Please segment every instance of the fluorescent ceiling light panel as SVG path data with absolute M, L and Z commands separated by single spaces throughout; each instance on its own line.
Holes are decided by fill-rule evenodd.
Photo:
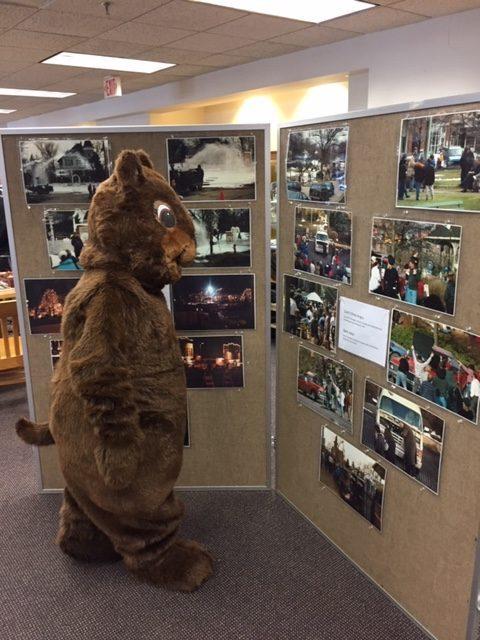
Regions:
M 246 11 L 308 22 L 319 23 L 349 14 L 354 13 L 377 6 L 373 3 L 357 0 L 192 0 L 199 2 Z
M 16 111 L 16 109 L 1 109 L 0 107 L 0 114 L 8 114 L 12 113 Z
M 76 95 L 75 93 L 67 92 L 60 92 L 40 90 L 14 89 L 12 88 L 0 88 L 0 95 L 11 96 L 28 97 L 51 98 L 64 98 Z
M 126 58 L 68 52 L 62 52 L 42 61 L 41 63 L 86 68 L 102 69 L 106 70 L 132 72 L 150 74 L 176 65 L 169 63 L 159 62 Z

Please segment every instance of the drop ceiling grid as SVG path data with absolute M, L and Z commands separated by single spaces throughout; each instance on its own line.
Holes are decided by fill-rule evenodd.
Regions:
M 42 109 L 46 112 L 102 98 L 103 71 L 39 65 L 42 60 L 62 50 L 172 62 L 179 66 L 149 75 L 123 73 L 123 85 L 127 93 L 263 58 L 281 55 L 306 48 L 337 42 L 362 34 L 402 26 L 435 17 L 480 7 L 479 0 L 375 0 L 378 6 L 353 15 L 335 19 L 320 25 L 184 0 L 113 0 L 108 17 L 99 0 L 21 0 L 17 3 L 0 4 L 0 85 L 9 87 L 72 91 L 79 94 L 63 100 L 42 100 L 40 105 L 28 98 L 15 100 L 17 111 L 14 118 L 20 118 Z M 11 120 L 11 116 L 1 116 L 0 124 Z M 0 95 L 0 107 L 6 108 L 7 103 Z

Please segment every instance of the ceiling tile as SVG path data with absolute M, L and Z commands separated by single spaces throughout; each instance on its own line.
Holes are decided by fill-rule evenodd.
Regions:
M 49 33 L 35 32 L 17 29 L 12 29 L 1 35 L 0 40 L 1 46 L 13 46 L 31 49 L 40 49 L 49 50 L 55 52 L 68 49 L 75 44 L 82 41 L 78 36 L 67 36 Z
M 203 73 L 212 72 L 212 67 L 207 65 L 181 64 L 158 72 L 159 75 L 164 76 L 180 76 L 184 77 L 189 76 L 195 76 L 203 74 Z
M 49 50 L 39 49 L 26 49 L 18 47 L 6 47 L 0 46 L 0 60 L 3 62 L 12 61 L 16 62 L 20 60 L 32 63 L 41 61 L 52 54 Z M 0 44 L 1 46 L 1 36 L 0 38 Z
M 170 1 L 171 0 L 113 0 L 109 10 L 109 18 L 123 22 L 135 18 L 140 15 Z M 83 13 L 92 16 L 107 17 L 105 10 L 100 0 L 62 0 L 54 0 L 48 6 L 49 9 L 61 12 Z
M 253 40 L 231 36 L 226 36 L 204 32 L 194 34 L 181 40 L 175 41 L 175 47 L 180 48 L 184 48 L 189 50 L 204 51 L 208 53 L 218 53 L 226 51 L 253 43 Z
M 175 29 L 167 27 L 159 29 L 158 25 L 130 22 L 119 26 L 102 34 L 102 39 L 109 39 L 134 43 L 143 43 L 144 47 L 164 44 L 185 38 L 194 32 L 181 29 Z
M 210 55 L 205 58 L 201 57 L 197 60 L 203 65 L 209 65 L 213 67 L 228 67 L 238 65 L 253 61 L 250 57 L 245 56 L 224 54 L 220 53 L 221 54 L 216 54 Z M 198 51 L 197 54 L 198 57 Z
M 35 64 L 2 78 L 2 83 L 7 86 L 11 87 L 36 89 L 74 76 L 79 74 L 79 69 L 70 67 L 61 67 L 49 65 Z
M 140 59 L 178 64 L 183 63 L 187 63 L 196 64 L 202 56 L 198 51 L 192 51 L 181 49 L 177 49 L 170 46 L 163 47 L 160 47 L 144 50 L 136 56 Z
M 299 21 L 276 17 L 256 14 L 250 14 L 250 15 L 227 23 L 214 28 L 211 31 L 218 34 L 231 35 L 259 40 L 263 40 L 301 29 L 305 27 L 307 23 Z
M 322 45 L 340 41 L 360 35 L 354 32 L 315 25 L 315 26 L 305 28 L 301 30 L 274 38 L 270 41 L 275 43 L 296 45 L 300 43 L 305 47 L 310 47 Z
M 432 17 L 456 13 L 480 7 L 480 0 L 400 0 L 402 1 L 395 0 L 395 4 L 393 8 L 400 10 L 408 11 L 425 16 Z
M 10 5 L 2 3 L 0 6 L 0 32 L 5 31 L 13 27 L 35 13 L 36 9 L 33 7 L 29 7 L 14 5 Z
M 25 30 L 59 34 L 74 35 L 88 37 L 92 37 L 112 28 L 112 24 L 119 24 L 119 22 L 111 19 L 77 13 L 65 13 L 48 10 L 42 10 L 37 12 L 26 20 L 20 23 L 19 28 Z
M 191 2 L 184 0 L 174 0 L 166 4 L 137 18 L 137 21 L 160 25 L 161 26 L 165 25 L 176 28 L 184 28 L 187 24 L 197 31 L 205 30 L 246 15 L 246 12 L 236 10 L 213 5 Z
M 322 23 L 326 27 L 332 27 L 360 33 L 368 33 L 397 27 L 415 23 L 423 20 L 424 18 L 416 14 L 400 11 L 387 7 L 375 7 L 351 15 L 338 18 Z
M 121 57 L 130 56 L 134 56 L 145 50 L 145 43 L 133 43 L 121 41 L 109 40 L 98 38 L 91 38 L 93 39 L 84 40 L 80 43 L 73 46 L 69 50 L 73 52 L 84 53 L 96 55 L 117 56 Z
M 237 55 L 246 56 L 252 58 L 264 58 L 281 55 L 296 51 L 305 47 L 277 43 L 269 41 L 258 42 L 229 51 L 230 55 Z
M 31 65 L 31 62 L 27 61 L 4 61 L 0 59 L 0 77 L 17 72 L 18 71 Z
M 90 71 L 79 75 L 72 78 L 46 85 L 42 88 L 53 91 L 62 91 L 79 93 L 88 92 L 103 91 L 103 78 L 108 75 L 108 71 L 98 72 L 100 71 Z

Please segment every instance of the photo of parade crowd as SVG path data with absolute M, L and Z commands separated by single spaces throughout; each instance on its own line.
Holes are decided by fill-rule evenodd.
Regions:
M 225 209 L 189 209 L 194 226 L 197 248 L 195 260 L 188 266 L 193 268 L 204 267 L 220 268 L 231 267 L 249 267 L 251 263 L 250 208 L 227 208 Z
M 243 336 L 229 336 L 210 336 L 184 337 L 179 338 L 180 349 L 185 368 L 188 389 L 240 388 L 244 386 L 243 371 Z
M 298 356 L 297 399 L 300 403 L 352 433 L 353 391 L 353 370 L 343 364 L 299 344 Z
M 297 206 L 295 212 L 294 269 L 304 271 L 310 274 L 336 280 L 345 284 L 351 284 L 351 244 L 352 234 L 351 213 L 343 211 Z
M 189 331 L 243 329 L 255 329 L 255 300 L 254 275 L 249 274 L 243 275 L 185 275 L 171 287 L 172 297 L 172 311 L 176 330 Z
M 336 351 L 336 313 L 338 292 L 336 288 L 301 278 L 285 275 L 284 280 L 284 330 L 297 337 L 330 351 Z
M 380 455 L 396 467 L 433 492 L 438 493 L 440 469 L 441 465 L 445 422 L 429 411 L 420 407 L 415 403 L 366 379 L 364 397 L 362 443 Z
M 56 369 L 55 368 L 60 358 L 61 353 L 63 344 L 63 340 L 50 340 L 50 351 L 51 357 L 52 369 Z
M 369 292 L 452 315 L 455 313 L 456 290 L 462 227 L 455 225 L 377 217 L 373 219 Z
M 57 271 L 62 270 L 82 270 L 79 260 L 84 245 L 88 237 L 88 226 L 87 222 L 88 210 L 83 209 L 67 210 L 49 209 L 45 211 L 44 220 L 48 251 L 50 262 L 52 269 Z
M 200 137 L 168 138 L 167 143 L 167 151 L 170 183 L 180 197 L 190 201 L 255 200 L 255 173 L 256 169 L 254 136 L 229 136 L 227 137 Z
M 394 310 L 391 328 L 388 379 L 391 382 L 469 421 L 476 423 L 480 393 L 480 336 L 436 322 L 426 320 L 417 316 Z
M 349 127 L 326 127 L 314 130 L 294 131 L 290 132 L 288 140 L 287 161 L 287 196 L 289 200 L 307 200 L 328 203 L 344 203 L 347 189 L 346 172 L 347 150 Z
M 320 481 L 324 484 L 365 519 L 380 531 L 382 530 L 383 500 L 386 477 L 386 469 L 379 463 L 359 449 L 326 427 L 322 431 L 322 440 L 320 474 Z
M 78 282 L 78 278 L 35 278 L 24 280 L 26 298 L 30 329 L 32 334 L 52 334 L 59 333 L 60 329 L 64 303 L 67 294 L 75 287 Z
M 98 185 L 109 177 L 109 142 L 105 139 L 50 139 L 38 138 L 40 139 L 24 140 L 19 143 L 24 185 L 27 203 L 88 203 L 93 196 Z
M 480 211 L 480 111 L 462 112 L 407 119 L 402 121 L 398 175 L 397 206 L 402 206 L 461 211 Z

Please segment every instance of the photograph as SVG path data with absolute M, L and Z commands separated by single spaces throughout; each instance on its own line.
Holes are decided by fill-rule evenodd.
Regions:
M 313 276 L 319 276 L 341 282 L 345 284 L 351 284 L 351 258 L 352 228 L 351 213 L 339 210 L 329 210 L 309 207 L 297 206 L 295 212 L 294 269 L 306 272 Z
M 346 175 L 347 149 L 349 130 L 348 126 L 341 127 L 327 127 L 311 130 L 293 131 L 289 133 L 288 143 L 286 172 L 287 188 L 287 196 L 288 200 L 314 201 L 337 204 L 345 203 L 347 186 Z
M 194 224 L 197 247 L 195 260 L 187 267 L 192 268 L 200 268 L 251 267 L 251 261 L 250 208 L 228 208 L 224 209 L 189 209 Z
M 480 336 L 434 321 L 427 320 L 395 309 L 393 313 L 390 337 L 388 379 L 392 383 L 473 423 L 477 422 L 480 391 Z
M 88 204 L 93 196 L 98 185 L 110 176 L 109 143 L 107 139 L 87 139 L 39 138 L 19 141 L 20 155 L 27 204 L 56 203 Z
M 61 353 L 63 344 L 63 340 L 50 340 L 50 349 L 52 368 L 54 370 L 60 358 Z
M 439 489 L 439 480 L 442 457 L 445 424 L 444 420 L 413 402 L 366 379 L 364 398 L 362 436 L 362 443 L 428 489 L 437 494 Z
M 398 167 L 397 206 L 446 210 L 459 212 L 464 211 L 479 212 L 480 205 L 480 111 L 464 111 L 460 112 L 404 119 L 401 126 Z
M 255 154 L 255 136 L 229 136 L 227 137 L 191 137 L 167 139 L 167 154 L 170 184 L 184 200 L 209 201 L 238 200 L 255 200 L 256 195 L 255 186 L 256 161 Z
M 53 270 L 82 270 L 79 260 L 85 243 L 88 238 L 88 226 L 87 222 L 88 210 L 84 209 L 67 210 L 47 209 L 44 214 L 44 221 L 48 252 L 51 266 Z
M 236 275 L 185 275 L 176 283 L 172 285 L 172 303 L 174 323 L 177 331 L 232 330 L 255 329 L 255 298 L 254 275 Z
M 369 286 L 369 292 L 451 315 L 455 314 L 456 288 L 460 254 L 462 226 L 379 217 L 373 218 Z
M 386 476 L 386 469 L 374 459 L 326 427 L 322 428 L 322 439 L 320 473 L 320 481 L 378 530 L 382 531 L 383 500 Z
M 298 357 L 297 394 L 297 402 L 316 412 L 349 432 L 353 433 L 352 421 L 353 405 L 353 370 L 341 363 L 299 344 Z
M 325 285 L 305 279 L 292 276 L 284 275 L 284 331 L 306 341 L 330 351 L 336 351 L 336 318 L 338 290 L 334 287 Z
M 243 373 L 243 336 L 233 335 L 209 336 L 179 337 L 180 350 L 184 364 L 188 389 L 242 388 L 244 384 Z
M 25 292 L 30 329 L 32 334 L 51 334 L 60 333 L 63 308 L 65 299 L 68 293 L 75 287 L 79 280 L 78 278 L 33 278 L 24 280 Z

